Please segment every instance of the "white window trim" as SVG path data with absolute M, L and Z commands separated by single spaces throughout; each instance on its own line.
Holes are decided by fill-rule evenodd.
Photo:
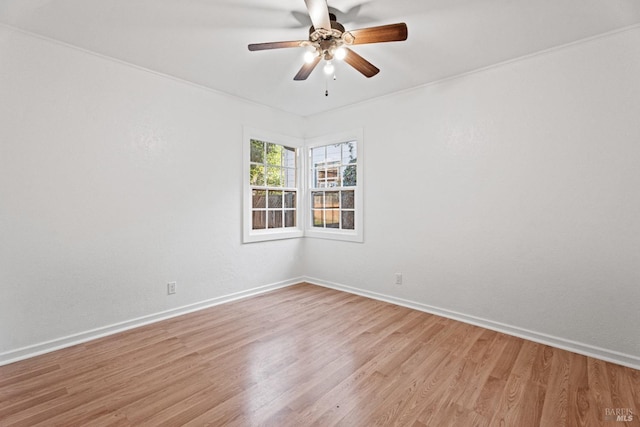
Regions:
M 243 127 L 243 210 L 243 243 L 247 243 L 304 237 L 304 201 L 305 197 L 304 190 L 304 170 L 305 166 L 304 157 L 304 140 L 302 139 L 248 127 Z M 296 160 L 297 164 L 296 178 L 298 193 L 296 200 L 296 227 L 292 228 L 257 230 L 252 230 L 252 192 L 249 180 L 250 174 L 250 139 L 265 141 L 296 148 L 297 156 Z
M 362 129 L 356 129 L 354 130 L 322 136 L 312 138 L 305 141 L 303 167 L 304 165 L 304 214 L 306 227 L 304 231 L 305 237 L 310 237 L 337 240 L 356 242 L 362 243 L 364 240 L 363 221 L 364 217 L 363 206 L 363 168 L 364 160 L 363 133 Z M 313 227 L 313 222 L 311 216 L 311 177 L 309 171 L 310 165 L 308 159 L 311 148 L 319 146 L 342 143 L 355 140 L 357 144 L 357 160 L 356 167 L 357 185 L 352 187 L 355 191 L 355 230 L 340 230 L 320 228 Z

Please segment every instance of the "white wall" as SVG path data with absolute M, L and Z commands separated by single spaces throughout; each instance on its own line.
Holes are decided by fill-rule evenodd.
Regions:
M 0 362 L 47 342 L 136 318 L 302 276 L 393 297 L 595 347 L 640 364 L 640 311 L 640 166 L 640 29 L 627 31 L 305 120 L 38 38 L 0 27 Z M 339 131 L 363 127 L 365 140 L 365 244 L 312 239 L 240 244 L 242 124 L 299 137 L 324 135 L 327 120 Z M 178 281 L 178 294 L 168 298 L 165 286 L 168 281 Z M 394 272 L 403 272 L 405 283 L 399 287 L 392 285 Z
M 365 150 L 365 244 L 354 244 L 316 239 L 306 241 L 307 275 L 321 283 L 348 286 L 486 320 L 492 325 L 505 324 L 519 329 L 603 349 L 611 357 L 618 351 L 630 357 L 623 360 L 640 365 L 640 95 L 640 29 L 631 30 L 563 48 L 500 66 L 309 119 L 306 133 L 311 137 L 325 133 L 325 123 L 333 123 L 337 129 L 364 128 Z M 396 271 L 405 274 L 403 286 L 392 285 Z
M 248 245 L 241 245 L 242 159 L 242 125 L 302 136 L 302 119 L 15 31 L 0 26 L 0 359 L 22 355 L 17 349 L 268 284 L 276 284 L 302 275 L 301 239 Z M 178 294 L 166 296 L 166 282 L 177 281 Z

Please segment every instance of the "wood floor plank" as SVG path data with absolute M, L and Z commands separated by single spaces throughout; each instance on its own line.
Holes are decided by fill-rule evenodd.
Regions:
M 505 336 L 506 344 L 504 349 L 497 361 L 490 375 L 507 381 L 524 343 L 524 340 L 509 336 Z
M 546 387 L 528 380 L 525 383 L 523 393 L 521 398 L 523 402 L 515 412 L 515 425 L 522 426 L 540 426 L 541 424 L 542 412 L 546 396 Z
M 384 390 L 405 373 L 414 371 L 411 366 L 422 361 L 428 352 L 427 351 L 425 339 L 433 334 L 434 329 L 439 327 L 430 319 L 423 323 L 420 318 L 415 318 L 397 331 L 390 335 L 390 337 L 399 337 L 398 343 L 390 347 L 388 353 L 384 355 L 384 360 L 372 359 L 370 353 L 365 353 L 365 360 L 377 363 L 376 372 L 386 379 L 384 388 L 379 388 L 375 391 L 378 396 L 384 395 Z M 399 332 L 403 329 L 418 325 L 420 326 L 410 331 Z M 386 339 L 380 346 L 386 345 L 390 342 Z
M 299 413 L 299 422 L 303 425 L 312 425 L 316 423 L 326 423 L 330 424 L 333 420 L 341 418 L 358 404 L 362 396 L 358 394 L 359 390 L 365 392 L 373 387 L 377 381 L 384 377 L 377 370 L 389 358 L 394 354 L 397 348 L 404 341 L 402 334 L 394 334 L 395 330 L 404 324 L 415 320 L 412 311 L 406 310 L 394 310 L 395 312 L 388 320 L 376 325 L 360 337 L 370 343 L 357 350 L 359 357 L 354 365 L 352 374 L 345 377 L 334 387 L 309 406 Z
M 457 358 L 447 351 L 446 356 L 442 362 L 420 382 L 417 392 L 409 399 L 400 414 L 400 419 L 402 419 L 404 424 L 421 423 L 426 423 L 440 410 L 440 405 L 444 405 L 451 400 L 448 391 L 450 387 L 455 390 L 457 384 L 460 377 L 468 363 L 476 363 L 465 359 Z M 438 347 L 436 348 L 440 351 L 446 351 Z
M 545 386 L 548 384 L 549 374 L 551 365 L 551 361 L 553 357 L 554 352 L 553 348 L 547 345 L 540 345 L 538 348 L 538 352 L 532 368 L 531 375 L 531 380 L 536 383 Z
M 419 416 L 419 421 L 426 423 L 427 425 L 431 425 L 441 417 L 440 411 L 444 408 L 449 408 L 449 411 L 453 411 L 449 416 L 455 416 L 456 419 L 464 415 L 463 419 L 469 417 L 468 410 L 458 403 L 462 394 L 464 393 L 465 389 L 477 366 L 476 362 L 466 359 L 456 358 L 452 354 L 450 357 L 456 360 L 457 364 L 456 369 L 449 374 L 447 380 L 443 383 L 446 387 L 438 393 L 434 393 L 430 400 L 432 404 L 431 408 L 436 410 L 425 411 Z
M 640 426 L 640 375 L 639 371 L 422 312 L 318 286 L 299 284 L 264 294 L 216 306 L 12 364 L 0 367 L 0 426 L 196 426 L 211 425 L 250 426 L 495 426 L 614 426 Z M 615 409 L 632 411 L 633 421 L 617 422 L 606 416 Z
M 3 419 L 11 415 L 42 404 L 63 396 L 69 394 L 65 388 L 59 388 L 54 390 L 50 390 L 46 389 L 40 392 L 35 392 L 31 395 L 23 395 L 18 398 L 15 398 L 7 401 L 3 409 L 0 409 L 0 419 Z
M 473 342 L 473 345 L 469 349 L 464 357 L 479 363 L 482 359 L 484 355 L 490 347 L 490 343 L 494 340 L 497 335 L 497 332 L 481 328 L 476 328 L 482 332 Z
M 326 336 L 326 340 L 316 339 L 314 347 L 308 350 L 296 365 L 292 366 L 294 376 L 287 379 L 296 384 L 296 388 L 289 388 L 277 398 L 275 408 L 261 408 L 260 415 L 253 413 L 243 414 L 245 419 L 267 421 L 278 411 L 274 410 L 283 404 L 294 410 L 299 410 L 308 406 L 334 387 L 344 378 L 353 372 L 354 366 L 361 364 L 363 360 L 367 360 L 372 356 L 365 354 L 360 355 L 344 349 L 365 347 L 364 340 L 370 340 L 371 334 L 366 333 L 370 323 L 361 321 L 360 316 L 355 314 L 350 316 L 352 322 L 343 321 L 319 337 Z M 375 322 L 377 317 L 376 312 L 384 306 L 379 305 L 372 311 L 364 310 L 360 313 L 368 313 L 372 314 L 370 321 Z M 307 371 L 311 368 L 311 374 Z M 326 330 L 326 325 L 322 327 Z
M 550 377 L 542 413 L 541 421 L 543 425 L 560 426 L 567 426 L 569 420 L 568 416 L 569 396 L 569 382 L 571 354 L 563 351 L 555 351 L 552 362 Z
M 405 380 L 397 383 L 394 389 L 390 391 L 384 400 L 380 401 L 374 401 L 376 408 L 370 414 L 371 425 L 383 426 L 388 425 L 405 425 L 407 419 L 411 418 L 413 413 L 417 417 L 418 405 L 412 405 L 411 402 L 419 402 L 416 396 L 424 384 L 429 378 L 430 373 L 434 372 L 443 361 L 450 356 L 449 352 L 439 349 L 435 350 L 429 349 L 425 354 L 423 358 L 415 357 L 415 362 L 419 363 L 413 371 L 407 372 L 410 377 Z
M 540 344 L 529 341 L 524 341 L 511 370 L 511 375 L 517 375 L 525 381 L 530 380 L 532 375 L 532 369 L 537 357 Z
M 474 411 L 488 419 L 492 419 L 495 413 L 504 389 L 506 388 L 506 380 L 494 377 L 489 375 L 483 385 L 475 402 Z
M 457 403 L 467 409 L 480 413 L 476 409 L 478 400 L 481 392 L 495 366 L 499 359 L 496 355 L 500 355 L 506 346 L 506 336 L 502 334 L 498 334 L 493 332 L 491 341 L 483 341 L 486 348 L 482 350 L 480 359 L 476 361 L 476 366 L 472 376 L 469 380 L 463 392 L 459 397 Z
M 439 329 L 439 325 L 433 322 L 423 323 L 420 328 L 406 332 L 405 338 L 407 342 L 400 346 L 396 352 L 382 364 L 378 368 L 375 372 L 380 374 L 378 381 L 370 393 L 365 395 L 363 401 L 341 419 L 339 424 L 346 425 L 357 425 L 368 420 L 372 423 L 381 415 L 376 413 L 381 407 L 396 406 L 391 400 L 397 399 L 396 394 L 401 394 L 407 383 L 413 383 L 419 375 L 424 375 L 424 371 L 418 370 L 422 364 L 432 352 L 427 343 L 434 330 Z
M 526 382 L 520 377 L 516 375 L 510 375 L 502 391 L 502 393 L 497 406 L 495 409 L 495 414 L 492 420 L 492 425 L 501 425 L 508 426 L 517 425 L 518 416 L 518 412 L 521 406 L 525 406 L 526 402 L 524 402 L 523 395 L 525 390 Z M 536 423 L 529 425 L 538 425 Z
M 588 362 L 585 356 L 576 355 L 571 361 L 571 366 L 569 378 L 569 406 L 569 419 L 576 421 L 576 425 L 581 426 L 586 426 L 597 425 L 598 421 L 594 396 L 590 393 L 588 373 Z
M 626 379 L 628 380 L 631 391 L 633 397 L 633 401 L 635 405 L 635 408 L 640 408 L 640 371 L 635 370 L 626 368 Z M 640 413 L 636 414 L 640 417 Z
M 614 409 L 618 409 L 622 410 L 624 415 L 628 415 L 630 410 L 633 414 L 630 421 L 625 421 L 624 426 L 640 426 L 639 412 L 634 401 L 634 393 L 631 382 L 629 381 L 631 377 L 628 372 L 628 369 L 619 369 L 619 367 L 608 362 L 606 365 L 609 379 L 609 388 L 611 392 L 611 397 Z
M 213 420 L 216 424 L 231 423 L 239 425 L 249 425 L 260 424 L 265 421 L 266 414 L 263 408 L 270 400 L 274 400 L 292 390 L 291 384 L 295 384 L 299 394 L 301 390 L 305 390 L 305 378 L 300 376 L 300 373 L 307 372 L 310 366 L 317 365 L 318 361 L 332 361 L 331 356 L 336 357 L 340 355 L 339 349 L 341 344 L 334 341 L 332 345 L 326 345 L 320 340 L 314 340 L 313 346 L 306 348 L 300 359 L 276 376 L 272 376 L 246 390 L 241 394 L 225 402 L 213 411 L 225 414 L 238 414 L 237 408 L 244 408 L 244 414 L 238 419 L 232 417 L 220 418 L 215 414 L 205 413 L 193 420 L 194 426 L 201 422 Z M 360 314 L 350 312 L 359 307 L 349 307 L 348 310 L 341 310 L 341 313 L 335 313 L 331 316 L 324 315 L 317 318 L 314 326 L 306 329 L 308 336 L 324 335 L 331 336 L 331 333 L 320 333 L 329 326 L 324 322 L 335 324 L 335 316 L 341 314 L 346 322 L 350 316 L 351 321 L 358 321 Z M 375 316 L 376 309 L 372 312 L 367 310 L 363 311 L 372 314 L 372 322 L 363 322 L 363 333 L 354 338 L 366 336 L 370 339 L 376 335 L 364 334 L 372 325 L 376 325 Z M 351 324 L 341 321 L 340 327 L 348 326 L 341 335 L 349 336 L 358 326 L 358 322 Z M 295 395 L 289 397 L 289 405 L 295 407 L 296 405 Z M 260 338 L 266 344 L 275 337 Z M 329 306 L 324 309 L 333 312 L 336 306 Z M 316 369 L 331 369 L 331 367 L 319 366 Z M 314 387 L 314 392 L 318 392 L 323 387 Z M 384 317 L 378 321 L 388 322 L 388 318 Z M 252 402 L 249 409 L 246 403 L 249 399 Z M 350 365 L 346 365 L 349 371 L 353 369 Z M 405 315 L 410 312 L 405 310 L 401 315 Z M 277 417 L 281 417 L 282 413 L 278 411 Z M 326 383 L 326 375 L 321 380 Z M 349 359 L 353 360 L 352 355 L 348 354 Z M 336 376 L 331 377 L 342 378 L 341 374 Z M 242 424 L 243 420 L 250 424 Z M 321 350 L 323 354 L 316 353 Z M 312 356 L 310 360 L 306 355 Z M 382 305 L 376 304 L 381 309 Z M 298 323 L 294 327 L 299 328 Z M 317 332 L 313 328 L 318 328 Z M 326 314 L 323 309 L 322 313 Z
M 594 404 L 594 410 L 599 415 L 599 419 L 603 421 L 605 416 L 605 412 L 607 408 L 613 408 L 613 406 L 606 369 L 606 362 L 591 358 L 587 358 L 587 378 L 590 392 L 591 392 Z M 597 425 L 604 425 L 602 422 Z

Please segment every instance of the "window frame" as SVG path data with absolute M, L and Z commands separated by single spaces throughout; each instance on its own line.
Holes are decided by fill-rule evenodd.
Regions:
M 303 184 L 304 174 L 304 140 L 302 139 L 248 127 L 243 127 L 243 204 L 243 243 L 247 243 L 303 237 L 305 216 L 302 210 L 305 197 Z M 251 150 L 251 140 L 257 140 L 296 149 L 296 184 L 295 189 L 297 193 L 295 206 L 296 218 L 296 227 L 257 229 L 252 229 L 253 199 L 252 201 L 253 187 L 250 182 Z M 287 187 L 288 191 L 294 187 Z
M 313 138 L 305 140 L 304 154 L 305 204 L 304 210 L 306 226 L 304 236 L 309 237 L 356 242 L 364 242 L 363 177 L 364 149 L 362 129 L 347 131 Z M 313 148 L 355 141 L 357 157 L 356 166 L 356 186 L 340 187 L 316 188 L 312 186 L 313 180 L 311 153 Z M 314 227 L 312 211 L 313 211 L 313 194 L 314 190 L 327 191 L 354 191 L 354 230 Z

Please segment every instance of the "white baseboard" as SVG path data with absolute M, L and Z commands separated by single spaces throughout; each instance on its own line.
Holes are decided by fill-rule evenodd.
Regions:
M 300 277 L 239 292 L 207 300 L 193 304 L 126 321 L 14 350 L 0 354 L 0 366 L 8 364 L 117 333 L 221 304 L 256 295 L 304 282 L 350 293 L 437 315 L 510 335 L 621 365 L 640 370 L 640 357 L 594 346 L 517 327 L 404 299 L 310 277 Z
M 432 306 L 391 296 L 310 277 L 305 277 L 304 281 L 308 283 L 359 295 L 378 300 L 437 315 L 492 330 L 576 353 L 640 370 L 640 357 L 594 346 L 517 327 Z
M 182 315 L 236 300 L 256 295 L 303 282 L 305 278 L 296 278 L 218 297 L 192 304 L 153 314 L 102 327 L 52 340 L 5 352 L 0 354 L 0 366 L 6 365 L 15 362 L 75 345 L 80 344 L 99 338 Z

